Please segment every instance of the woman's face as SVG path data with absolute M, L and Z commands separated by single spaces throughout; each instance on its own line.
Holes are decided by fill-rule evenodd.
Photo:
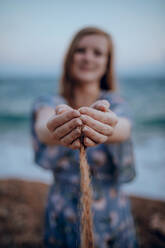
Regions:
M 99 82 L 105 73 L 107 67 L 108 53 L 108 43 L 107 38 L 101 35 L 86 35 L 79 41 L 74 52 L 73 57 L 71 69 L 72 78 L 78 82 L 78 83 Z

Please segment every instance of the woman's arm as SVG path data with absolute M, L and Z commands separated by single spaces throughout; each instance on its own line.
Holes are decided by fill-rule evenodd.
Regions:
M 54 109 L 48 106 L 47 107 L 43 107 L 40 109 L 38 111 L 36 115 L 35 130 L 38 137 L 41 142 L 48 145 L 54 145 L 58 144 L 58 142 L 54 140 L 53 136 L 52 135 L 48 129 L 47 127 L 47 123 L 48 121 L 55 113 Z
M 126 140 L 130 137 L 131 133 L 131 125 L 130 121 L 126 118 L 120 117 L 118 117 L 118 121 L 116 125 L 117 126 L 114 126 L 113 130 L 112 135 L 108 137 L 107 141 L 104 143 L 108 144 L 111 143 L 115 143 L 122 142 Z

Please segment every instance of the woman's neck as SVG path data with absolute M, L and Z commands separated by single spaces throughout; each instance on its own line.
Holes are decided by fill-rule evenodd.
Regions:
M 83 106 L 89 106 L 95 102 L 98 98 L 100 94 L 100 91 L 99 84 L 93 83 L 88 83 L 90 84 L 78 85 L 74 90 L 74 98 L 75 106 L 73 106 L 77 109 Z

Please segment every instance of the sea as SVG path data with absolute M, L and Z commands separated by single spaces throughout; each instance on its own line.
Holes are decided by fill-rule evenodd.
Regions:
M 123 76 L 118 79 L 120 89 L 120 93 L 129 104 L 131 108 L 133 119 L 133 126 L 132 130 L 136 168 L 136 178 L 130 183 L 123 186 L 124 190 L 129 194 L 156 199 L 165 199 L 165 77 L 155 77 Z M 43 169 L 36 165 L 33 160 L 33 154 L 30 130 L 31 107 L 34 101 L 38 96 L 56 93 L 58 92 L 58 76 L 48 77 L 20 77 L 0 78 L 0 166 L 0 178 L 16 178 L 25 179 L 31 181 L 38 181 L 50 184 L 52 181 L 52 173 L 48 170 Z

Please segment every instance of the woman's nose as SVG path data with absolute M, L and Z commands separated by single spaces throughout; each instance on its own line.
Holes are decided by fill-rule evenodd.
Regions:
M 88 61 L 94 60 L 93 59 L 93 53 L 90 51 L 86 51 L 84 54 L 84 59 Z

